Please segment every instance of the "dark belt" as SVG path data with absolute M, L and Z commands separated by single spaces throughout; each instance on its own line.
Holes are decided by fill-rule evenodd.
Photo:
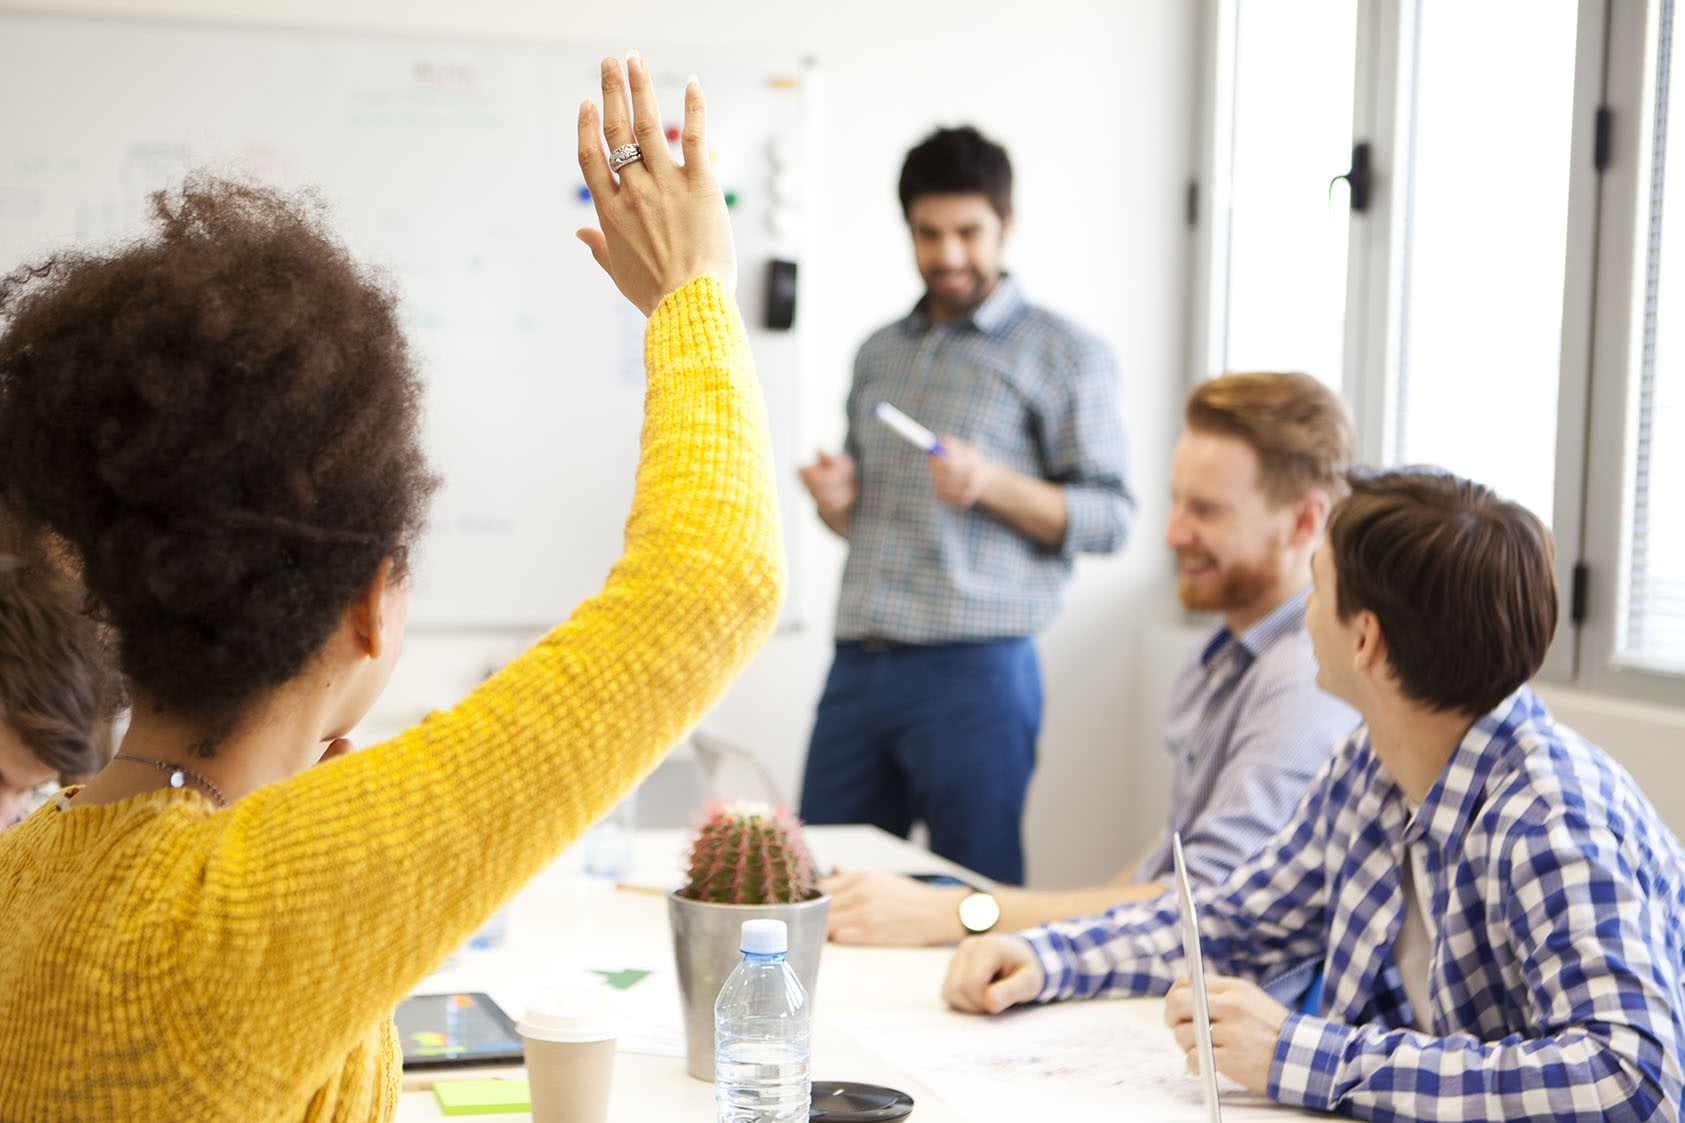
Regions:
M 869 636 L 856 640 L 844 641 L 838 646 L 855 647 L 867 653 L 879 653 L 920 646 L 878 636 Z

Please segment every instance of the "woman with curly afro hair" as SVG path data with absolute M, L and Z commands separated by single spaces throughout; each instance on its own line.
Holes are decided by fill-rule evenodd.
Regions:
M 432 481 L 418 443 L 419 386 L 386 290 L 347 256 L 310 207 L 253 186 L 201 181 L 155 203 L 157 233 L 106 255 L 62 254 L 0 283 L 0 496 L 74 568 L 113 635 L 133 714 L 114 762 L 0 837 L 0 1118 L 40 1120 L 362 1121 L 392 1117 L 400 1067 L 392 1007 L 528 879 L 633 785 L 721 692 L 769 633 L 784 586 L 768 437 L 732 287 L 736 268 L 723 197 L 708 166 L 700 88 L 687 87 L 682 166 L 669 157 L 647 70 L 636 56 L 602 65 L 603 110 L 581 105 L 578 156 L 602 226 L 580 235 L 621 291 L 648 316 L 646 418 L 624 553 L 600 594 L 464 701 L 389 742 L 347 755 L 344 739 L 386 682 L 404 633 L 406 544 L 420 531 Z M 611 172 L 606 145 L 642 142 L 642 160 Z

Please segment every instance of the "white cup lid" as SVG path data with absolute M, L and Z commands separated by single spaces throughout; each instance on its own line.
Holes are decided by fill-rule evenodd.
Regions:
M 580 987 L 550 989 L 532 999 L 516 1029 L 526 1039 L 556 1042 L 590 1042 L 612 1040 L 617 1036 L 614 1001 L 600 990 Z

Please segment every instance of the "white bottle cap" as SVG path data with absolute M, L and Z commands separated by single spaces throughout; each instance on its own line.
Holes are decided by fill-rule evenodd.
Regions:
M 596 988 L 567 987 L 548 990 L 529 1001 L 524 1016 L 517 1025 L 517 1032 L 525 1039 L 553 1042 L 590 1042 L 612 1040 L 617 1036 L 614 1000 Z
M 773 919 L 755 919 L 742 922 L 740 947 L 743 952 L 758 954 L 786 953 L 788 946 L 787 927 L 785 921 Z

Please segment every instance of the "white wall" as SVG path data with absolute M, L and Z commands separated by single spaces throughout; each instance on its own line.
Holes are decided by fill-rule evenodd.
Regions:
M 1183 184 L 1192 161 L 1194 6 L 1182 0 L 1042 0 L 1030 10 L 1017 3 L 867 0 L 825 5 L 749 0 L 713 5 L 654 0 L 562 4 L 537 0 L 78 0 L 37 1 L 13 7 L 282 26 L 603 41 L 665 59 L 684 52 L 671 44 L 752 45 L 809 51 L 821 61 L 822 193 L 806 316 L 818 361 L 808 407 L 810 443 L 835 446 L 842 434 L 841 408 L 853 350 L 869 329 L 904 312 L 920 292 L 893 189 L 904 150 L 937 123 L 974 122 L 1009 146 L 1016 162 L 1018 227 L 1007 257 L 1031 297 L 1091 325 L 1111 342 L 1121 361 L 1140 511 L 1136 533 L 1123 556 L 1082 563 L 1066 608 L 1043 644 L 1048 713 L 1028 825 L 1032 881 L 1069 884 L 1111 874 L 1161 812 L 1150 798 L 1136 804 L 1125 746 L 1144 735 L 1154 753 L 1163 703 L 1136 711 L 1140 627 L 1164 619 L 1163 491 L 1183 359 L 1187 254 L 1181 214 Z M 806 630 L 776 637 L 704 725 L 761 753 L 790 793 L 796 789 L 813 707 L 829 659 L 831 614 L 843 550 L 814 520 L 804 527 Z M 364 732 L 378 736 L 454 700 L 531 637 L 461 633 L 412 636 L 402 666 Z M 581 74 L 580 95 L 592 92 L 593 74 Z

